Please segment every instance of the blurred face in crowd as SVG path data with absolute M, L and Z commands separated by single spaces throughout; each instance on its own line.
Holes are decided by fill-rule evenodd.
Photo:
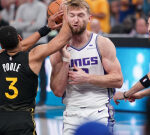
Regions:
M 110 7 L 111 5 L 111 10 L 112 14 L 118 14 L 119 12 L 119 7 L 120 9 L 119 2 L 118 0 L 114 0 L 113 2 L 112 0 Z
M 120 3 L 122 6 L 129 6 L 129 0 L 121 0 Z
M 139 34 L 147 34 L 147 26 L 146 21 L 142 18 L 141 18 L 137 20 L 136 23 L 136 32 Z
M 97 33 L 101 32 L 100 23 L 97 19 L 93 19 L 90 21 L 90 25 L 91 31 Z
M 69 25 L 71 29 L 73 34 L 82 34 L 86 29 L 88 23 L 90 19 L 90 17 L 89 13 L 88 13 L 86 8 L 74 7 L 68 7 L 68 19 Z

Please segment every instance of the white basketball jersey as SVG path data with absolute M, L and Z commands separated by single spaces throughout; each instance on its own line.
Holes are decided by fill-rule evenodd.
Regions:
M 106 105 L 109 101 L 109 90 L 106 88 L 99 87 L 91 84 L 80 84 L 76 85 L 67 85 L 66 92 L 64 95 L 63 99 L 63 103 L 67 105 L 65 106 L 84 107 L 89 107 Z M 69 51 L 71 55 L 70 70 L 72 70 L 74 64 L 78 67 L 83 69 L 86 73 L 94 75 L 104 75 L 104 69 L 101 62 L 101 57 L 100 52 L 97 45 L 97 39 L 98 35 L 94 33 L 92 33 L 88 43 L 82 47 L 83 48 L 78 49 L 72 46 L 68 47 L 68 51 Z

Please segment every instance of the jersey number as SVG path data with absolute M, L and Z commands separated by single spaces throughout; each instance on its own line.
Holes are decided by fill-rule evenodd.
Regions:
M 18 95 L 18 89 L 15 87 L 14 86 L 17 81 L 17 78 L 12 78 L 6 77 L 6 81 L 11 81 L 10 85 L 9 86 L 9 90 L 14 92 L 13 93 L 11 96 L 8 92 L 5 92 L 5 96 L 9 99 L 13 99 L 17 97 Z

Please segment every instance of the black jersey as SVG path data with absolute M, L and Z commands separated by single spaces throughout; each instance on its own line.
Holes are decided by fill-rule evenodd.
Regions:
M 20 110 L 24 111 L 29 110 L 33 108 L 35 108 L 35 99 L 37 92 L 38 80 L 38 76 L 30 69 L 29 64 L 29 53 L 27 52 L 20 52 L 13 56 L 9 56 L 6 51 L 5 51 L 0 54 L 0 110 L 12 111 L 17 110 L 19 111 Z

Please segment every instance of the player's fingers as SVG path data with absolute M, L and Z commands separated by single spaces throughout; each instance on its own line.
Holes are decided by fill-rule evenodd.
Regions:
M 54 28 L 56 29 L 60 29 L 62 25 L 62 23 L 58 23 L 60 24 L 56 24 Z
M 74 75 L 74 71 L 69 71 L 68 75 L 69 77 L 73 77 Z
M 79 68 L 78 68 L 74 63 L 74 69 L 78 71 L 81 69 Z
M 59 16 L 63 16 L 64 13 L 62 9 L 61 11 L 58 11 L 56 15 Z

